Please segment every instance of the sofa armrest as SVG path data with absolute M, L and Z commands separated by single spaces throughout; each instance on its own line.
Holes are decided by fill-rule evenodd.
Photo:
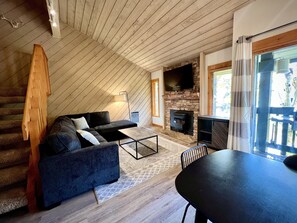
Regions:
M 39 161 L 39 168 L 42 181 L 42 185 L 44 200 L 44 205 L 47 206 L 71 197 L 75 195 L 91 189 L 99 185 L 111 182 L 117 180 L 120 176 L 118 146 L 115 142 L 108 142 L 93 146 L 57 155 L 47 157 Z

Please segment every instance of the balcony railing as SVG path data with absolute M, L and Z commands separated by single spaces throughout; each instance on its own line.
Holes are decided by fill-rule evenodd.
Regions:
M 261 145 L 261 140 L 265 140 L 265 152 L 262 148 L 262 152 L 269 153 L 269 148 L 279 152 L 280 153 L 275 155 L 285 156 L 289 153 L 297 153 L 296 137 L 297 123 L 296 119 L 297 115 L 294 111 L 294 107 L 270 107 L 268 113 L 267 132 L 265 138 L 265 133 L 261 132 L 256 133 L 256 139 L 259 139 L 255 143 L 256 149 L 261 151 L 261 148 L 258 146 Z M 257 108 L 257 116 L 256 118 L 258 126 L 262 124 L 261 121 L 257 120 L 260 112 L 264 112 Z

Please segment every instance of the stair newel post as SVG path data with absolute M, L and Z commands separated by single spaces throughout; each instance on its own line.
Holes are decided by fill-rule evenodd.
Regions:
M 37 206 L 36 197 L 41 195 L 40 194 L 40 190 L 41 192 L 40 185 L 39 172 L 38 168 L 39 154 L 39 147 L 40 141 L 38 135 L 39 131 L 38 122 L 32 120 L 29 125 L 30 131 L 32 133 L 33 128 L 35 133 L 31 134 L 30 135 L 30 142 L 31 150 L 30 157 L 29 162 L 30 160 L 29 169 L 29 176 L 30 180 L 28 180 L 27 189 L 28 195 L 27 193 L 28 199 L 28 206 L 30 211 L 35 211 L 37 210 Z M 36 109 L 32 109 L 31 113 L 36 113 Z

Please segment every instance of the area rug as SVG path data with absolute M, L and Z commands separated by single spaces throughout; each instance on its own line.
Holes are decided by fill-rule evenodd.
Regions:
M 119 146 L 120 166 L 120 177 L 118 181 L 111 184 L 102 185 L 95 188 L 94 190 L 98 203 L 101 204 L 106 201 L 119 194 L 145 181 L 150 179 L 155 176 L 180 164 L 180 157 L 181 151 L 185 150 L 186 147 L 170 141 L 159 136 L 159 153 L 137 160 L 121 148 Z M 150 144 L 155 142 L 148 142 L 147 140 L 146 144 Z M 133 143 L 130 148 L 134 149 Z

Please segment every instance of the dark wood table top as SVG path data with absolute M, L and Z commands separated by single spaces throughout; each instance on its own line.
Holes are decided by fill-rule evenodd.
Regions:
M 214 223 L 216 222 L 265 223 L 271 222 L 280 223 L 297 223 L 297 172 L 288 168 L 282 163 L 251 154 L 230 150 L 222 150 L 206 156 L 192 163 L 177 176 L 175 184 L 178 192 L 193 206 Z

